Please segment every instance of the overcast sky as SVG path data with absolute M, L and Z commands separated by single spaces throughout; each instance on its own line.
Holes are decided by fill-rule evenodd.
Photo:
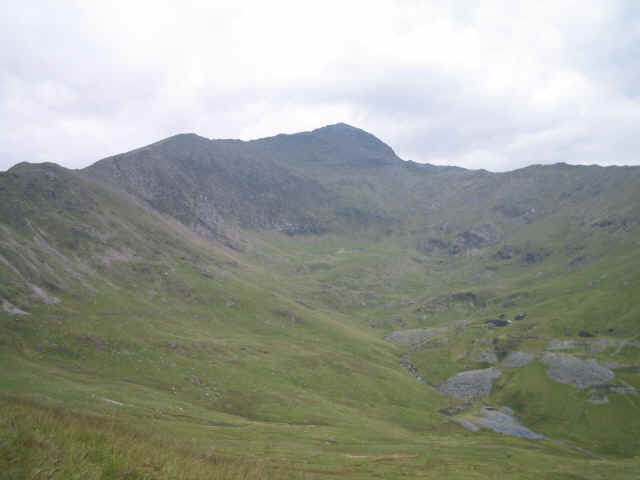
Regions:
M 403 159 L 501 171 L 536 163 L 640 164 L 640 1 L 591 0 L 421 1 L 173 1 L 28 1 L 0 0 L 0 171 L 22 161 L 51 161 L 73 168 L 84 167 L 103 157 L 126 151 L 180 132 L 194 132 L 206 137 L 249 139 L 311 129 L 343 121 L 371 132 L 392 146 Z

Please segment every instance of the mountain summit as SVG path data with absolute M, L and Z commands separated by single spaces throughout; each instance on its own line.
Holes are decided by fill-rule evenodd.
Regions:
M 282 134 L 257 140 L 249 143 L 268 150 L 273 154 L 299 164 L 320 163 L 325 166 L 362 168 L 387 166 L 397 164 L 402 161 L 390 147 L 373 135 L 363 130 L 344 123 L 339 123 L 319 128 L 311 131 L 292 134 Z

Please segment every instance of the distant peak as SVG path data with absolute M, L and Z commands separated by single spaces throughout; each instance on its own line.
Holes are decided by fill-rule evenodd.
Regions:
M 341 122 L 335 124 L 327 125 L 310 131 L 306 131 L 290 134 L 281 134 L 252 141 L 255 144 L 269 144 L 276 145 L 281 157 L 309 158 L 315 163 L 321 163 L 327 166 L 373 167 L 397 164 L 402 161 L 390 147 L 372 134 L 346 123 Z
M 194 133 L 180 133 L 166 138 L 140 148 L 125 153 L 128 154 L 134 153 L 143 150 L 155 148 L 163 146 L 170 146 L 172 145 L 181 146 L 199 143 L 209 143 L 211 140 Z
M 7 170 L 6 173 L 18 173 L 33 172 L 45 170 L 51 171 L 56 170 L 65 170 L 64 168 L 57 164 L 50 162 L 35 163 L 27 162 L 20 162 Z
M 358 128 L 343 122 L 339 122 L 335 124 L 330 124 L 325 126 L 320 128 L 336 128 L 355 129 L 360 130 Z
M 160 144 L 165 142 L 178 141 L 191 141 L 195 140 L 202 141 L 211 141 L 205 137 L 199 135 L 195 133 L 180 133 L 171 136 L 160 141 L 150 145 L 155 145 Z
M 368 133 L 363 130 L 343 122 L 339 122 L 339 123 L 327 125 L 316 129 L 311 132 L 330 131 L 342 131 L 357 132 Z

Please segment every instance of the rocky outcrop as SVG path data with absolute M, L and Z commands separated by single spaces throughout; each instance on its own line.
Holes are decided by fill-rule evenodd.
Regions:
M 473 227 L 472 229 L 463 231 L 457 234 L 454 241 L 437 237 L 430 237 L 418 242 L 417 249 L 426 254 L 430 254 L 435 252 L 456 255 L 466 250 L 484 248 L 493 244 L 500 238 L 501 234 L 492 224 L 481 224 Z
M 616 376 L 611 370 L 601 365 L 595 359 L 583 360 L 579 359 L 571 355 L 560 353 L 547 353 L 542 357 L 542 362 L 549 367 L 547 373 L 548 377 L 555 381 L 562 383 L 569 384 L 577 388 L 584 389 L 592 386 L 606 383 L 612 380 Z
M 521 367 L 531 362 L 535 357 L 535 355 L 526 352 L 514 351 L 508 354 L 503 360 L 502 364 L 507 367 Z
M 527 439 L 536 440 L 544 439 L 544 436 L 533 431 L 522 425 L 515 416 L 514 411 L 507 407 L 503 407 L 499 409 L 491 407 L 485 407 L 481 410 L 471 415 L 467 415 L 462 419 L 456 419 L 457 423 L 473 431 L 477 431 L 479 427 L 490 429 L 498 433 Z
M 493 381 L 501 375 L 501 371 L 493 367 L 487 369 L 475 370 L 462 372 L 450 378 L 438 387 L 438 391 L 446 395 L 462 400 L 474 400 L 488 395 L 491 391 Z

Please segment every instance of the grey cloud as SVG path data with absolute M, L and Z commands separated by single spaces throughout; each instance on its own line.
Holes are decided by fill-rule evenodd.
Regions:
M 272 18 L 252 18 L 252 4 L 241 10 L 231 3 L 213 8 L 204 3 L 178 9 L 164 5 L 114 3 L 114 7 L 58 2 L 5 5 L 0 29 L 0 171 L 20 161 L 54 161 L 69 167 L 83 167 L 102 157 L 139 146 L 179 132 L 192 131 L 215 138 L 249 138 L 306 129 L 342 121 L 367 129 L 391 145 L 404 159 L 502 171 L 535 163 L 640 164 L 640 141 L 636 132 L 640 119 L 640 65 L 640 8 L 635 1 L 534 2 L 525 5 L 500 2 L 466 3 L 397 1 L 394 5 L 366 3 L 372 19 L 348 18 L 359 10 L 345 10 L 330 2 L 313 12 L 324 18 L 300 17 L 303 27 L 292 30 L 298 37 L 289 39 L 285 13 L 296 5 L 275 1 Z M 333 25 L 336 14 L 347 16 Z M 264 28 L 255 34 L 250 27 Z

